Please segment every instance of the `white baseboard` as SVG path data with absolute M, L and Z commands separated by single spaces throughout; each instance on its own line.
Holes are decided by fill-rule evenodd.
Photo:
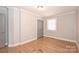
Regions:
M 75 42 L 76 44 L 76 41 L 68 39 L 57 37 L 51 36 L 43 35 L 46 37 L 54 38 L 60 40 L 68 41 L 71 42 Z
M 23 42 L 15 43 L 17 44 L 11 44 L 7 46 L 9 47 L 14 47 L 25 44 L 37 39 L 38 38 L 34 38 Z
M 79 51 L 79 43 L 77 41 L 76 44 Z
M 17 44 L 11 44 L 7 46 L 9 47 L 15 47 L 20 45 L 25 44 L 37 39 L 38 38 L 34 38 L 23 42 L 15 43 Z M 43 35 L 46 37 L 54 38 L 60 40 L 69 41 L 70 42 L 74 42 L 78 45 L 76 41 L 63 38 L 51 36 Z

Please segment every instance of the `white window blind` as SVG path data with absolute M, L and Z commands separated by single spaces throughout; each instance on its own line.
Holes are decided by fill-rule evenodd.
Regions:
M 56 19 L 51 19 L 47 20 L 47 29 L 50 30 L 56 30 Z

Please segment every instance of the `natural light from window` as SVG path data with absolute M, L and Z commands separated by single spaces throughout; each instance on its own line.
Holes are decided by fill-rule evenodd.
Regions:
M 48 19 L 47 22 L 47 29 L 50 30 L 56 30 L 56 18 L 52 19 Z

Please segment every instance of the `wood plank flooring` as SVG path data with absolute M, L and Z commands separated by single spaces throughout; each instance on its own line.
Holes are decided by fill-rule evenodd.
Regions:
M 31 41 L 33 42 L 26 43 L 26 44 L 15 47 L 11 47 L 10 49 L 10 47 L 6 48 L 0 48 L 0 52 L 3 53 L 74 53 L 78 52 L 76 44 L 72 42 L 69 42 L 65 41 L 52 38 L 46 37 L 42 37 L 44 38 L 41 38 L 37 40 Z

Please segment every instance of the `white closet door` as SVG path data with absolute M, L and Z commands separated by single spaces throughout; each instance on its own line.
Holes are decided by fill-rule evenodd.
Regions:
M 5 25 L 4 20 L 4 15 L 0 14 L 0 48 L 5 46 L 5 28 L 4 23 Z

